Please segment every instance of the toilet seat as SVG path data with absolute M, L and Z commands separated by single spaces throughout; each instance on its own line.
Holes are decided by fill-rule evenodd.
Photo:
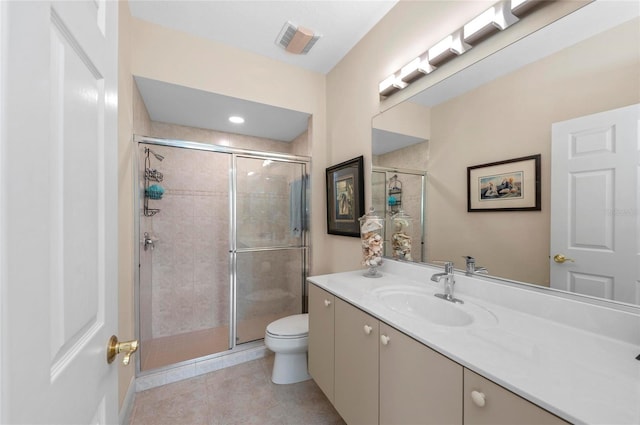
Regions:
M 279 319 L 269 324 L 266 329 L 267 334 L 273 337 L 282 339 L 299 338 L 308 336 L 308 314 L 298 314 Z

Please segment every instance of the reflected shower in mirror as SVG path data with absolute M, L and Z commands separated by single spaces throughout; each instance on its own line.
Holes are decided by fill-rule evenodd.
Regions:
M 552 127 L 555 123 L 640 103 L 640 21 L 638 7 L 630 2 L 595 1 L 567 16 L 387 110 L 373 119 L 373 140 L 379 128 L 415 137 L 415 125 L 424 126 L 419 136 L 428 141 L 427 163 L 420 169 L 428 170 L 426 213 L 426 261 L 448 260 L 455 261 L 456 268 L 465 270 L 464 256 L 472 256 L 494 276 L 549 287 L 552 267 L 574 267 L 573 279 L 580 273 L 577 262 L 556 263 L 551 257 L 559 252 L 550 252 L 551 213 L 557 210 L 551 205 L 552 177 Z M 541 153 L 542 211 L 467 212 L 467 167 L 527 156 Z M 640 280 L 636 268 L 638 261 L 636 248 L 622 267 L 635 270 L 632 285 Z M 635 207 L 632 227 L 625 230 L 638 236 L 639 207 Z M 392 165 L 396 168 L 415 168 L 411 163 L 399 160 Z M 635 298 L 622 300 L 633 305 L 640 302 L 638 287 Z M 638 176 L 625 180 L 625 184 L 637 184 Z M 602 294 L 604 298 L 616 299 L 614 289 L 611 295 Z M 621 139 L 618 143 L 638 143 Z
M 387 222 L 385 229 L 385 256 L 408 261 L 426 261 L 424 238 L 425 228 L 426 175 L 428 156 L 428 123 L 423 119 L 413 121 L 408 117 L 417 117 L 425 112 L 424 107 L 407 104 L 406 108 L 398 108 L 384 117 L 378 117 L 374 119 L 372 155 L 372 202 L 376 211 L 384 212 Z

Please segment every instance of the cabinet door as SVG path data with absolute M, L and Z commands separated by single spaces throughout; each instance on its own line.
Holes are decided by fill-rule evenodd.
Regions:
M 553 424 L 566 424 L 565 421 L 494 383 L 465 368 L 464 373 L 464 418 L 465 424 L 509 425 L 528 424 L 542 425 Z
M 335 379 L 334 406 L 348 425 L 373 424 L 378 424 L 378 349 L 379 327 L 378 321 L 362 311 L 341 300 L 336 298 L 335 303 Z
M 405 424 L 462 424 L 462 391 L 463 367 L 384 323 L 380 323 L 380 424 L 398 425 Z
M 309 300 L 308 304 L 309 316 L 309 325 L 308 368 L 311 376 L 330 401 L 334 402 L 334 323 L 335 299 L 333 295 L 323 290 L 312 284 L 309 284 Z

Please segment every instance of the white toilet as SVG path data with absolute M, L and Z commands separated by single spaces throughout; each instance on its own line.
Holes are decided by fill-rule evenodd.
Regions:
M 308 314 L 298 314 L 279 319 L 269 324 L 266 329 L 265 336 L 265 346 L 275 353 L 274 364 L 272 374 L 272 381 L 276 384 L 290 384 L 304 381 L 311 378 L 307 370 L 307 362 L 308 332 L 309 328 L 308 321 Z

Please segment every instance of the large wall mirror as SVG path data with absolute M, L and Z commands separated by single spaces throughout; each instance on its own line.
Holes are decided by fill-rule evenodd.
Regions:
M 617 233 L 631 235 L 632 243 L 624 249 L 625 261 L 616 267 L 627 272 L 623 279 L 616 279 L 599 267 L 601 260 L 581 261 L 555 262 L 553 256 L 564 252 L 552 252 L 552 213 L 569 214 L 552 204 L 552 194 L 559 177 L 552 175 L 552 128 L 552 124 L 638 104 L 640 99 L 640 9 L 636 3 L 621 1 L 595 1 L 558 20 L 373 118 L 373 186 L 388 185 L 393 174 L 385 176 L 385 181 L 375 174 L 377 168 L 427 170 L 424 219 L 424 262 L 454 261 L 457 269 L 465 269 L 465 256 L 471 256 L 493 276 L 514 281 L 561 289 L 632 305 L 640 304 L 640 278 L 639 259 L 640 223 L 638 186 L 638 140 L 603 138 L 618 143 L 631 144 L 634 160 L 632 174 L 604 185 L 583 185 L 583 199 L 591 193 L 598 199 L 613 199 L 607 191 L 625 185 L 629 190 L 631 207 L 620 210 L 614 204 L 602 205 L 592 204 L 586 211 L 575 208 L 575 215 L 588 230 L 590 213 L 597 208 L 606 208 L 601 215 Z M 467 167 L 541 154 L 541 211 L 467 211 Z M 384 136 L 406 142 L 381 154 Z M 568 281 L 551 281 L 554 267 L 570 271 Z M 611 246 L 600 250 L 603 254 L 620 249 L 619 241 L 613 240 Z M 599 144 L 599 136 L 589 137 L 585 143 Z M 376 187 L 371 187 L 375 198 Z M 573 198 L 568 202 L 575 207 Z

